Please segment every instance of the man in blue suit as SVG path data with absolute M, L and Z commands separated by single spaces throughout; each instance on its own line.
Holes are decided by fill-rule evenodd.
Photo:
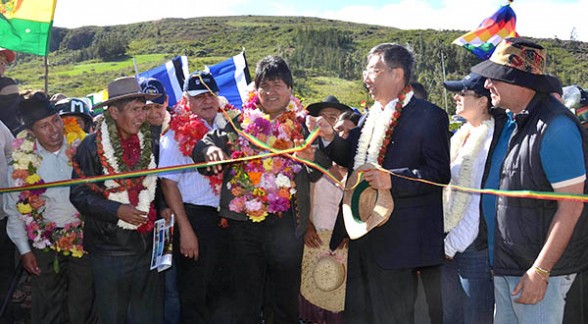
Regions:
M 412 180 L 395 176 L 374 168 L 363 175 L 373 189 L 389 189 L 394 199 L 394 209 L 389 220 L 360 238 L 350 241 L 345 316 L 345 323 L 413 323 L 417 283 L 412 269 L 443 264 L 443 214 L 441 188 Z M 448 184 L 450 178 L 448 118 L 446 113 L 434 104 L 415 98 L 410 83 L 414 62 L 413 54 L 407 49 L 397 44 L 383 43 L 372 48 L 367 57 L 367 66 L 363 73 L 363 80 L 375 102 L 359 127 L 351 131 L 347 143 L 321 126 L 321 134 L 325 149 L 338 164 L 347 165 L 353 170 L 368 162 L 376 163 L 384 169 L 405 177 Z M 336 246 L 338 242 L 332 241 L 331 247 Z M 337 230 L 343 228 L 340 221 Z

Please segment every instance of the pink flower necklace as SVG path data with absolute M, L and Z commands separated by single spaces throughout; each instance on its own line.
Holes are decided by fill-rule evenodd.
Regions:
M 249 219 L 254 222 L 262 222 L 268 214 L 276 214 L 280 215 L 291 208 L 291 201 L 296 192 L 294 177 L 302 170 L 302 166 L 286 156 L 274 156 L 233 164 L 231 171 L 233 178 L 228 182 L 228 187 L 234 197 L 229 204 L 229 209 L 234 212 L 246 214 Z M 294 140 L 303 139 L 302 126 L 306 113 L 299 100 L 293 95 L 284 112 L 273 120 L 261 110 L 259 99 L 256 90 L 248 94 L 248 99 L 243 105 L 242 121 L 240 125 L 244 132 L 253 136 L 277 150 L 282 150 L 294 147 Z M 233 159 L 239 158 L 267 153 L 252 145 L 245 137 L 239 137 L 235 142 L 235 149 L 232 154 Z

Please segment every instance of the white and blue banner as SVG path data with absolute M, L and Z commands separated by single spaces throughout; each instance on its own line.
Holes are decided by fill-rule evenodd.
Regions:
M 138 77 L 146 78 L 150 77 L 155 78 L 162 82 L 169 98 L 168 106 L 173 107 L 181 99 L 182 95 L 184 80 L 186 80 L 189 76 L 188 60 L 186 56 L 178 56 L 164 64 L 147 71 L 140 73 Z
M 246 99 L 248 92 L 248 85 L 251 81 L 250 75 L 245 55 L 245 51 L 241 53 L 217 64 L 207 67 L 213 76 L 219 88 L 219 95 L 226 97 L 229 102 L 238 109 L 241 109 L 243 103 Z

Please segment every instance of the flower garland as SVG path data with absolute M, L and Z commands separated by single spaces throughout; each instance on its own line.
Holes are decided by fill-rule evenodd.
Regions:
M 136 170 L 152 169 L 156 168 L 154 157 L 151 151 L 151 143 L 149 126 L 146 122 L 141 126 L 141 130 L 138 134 L 139 145 L 141 149 L 140 158 L 132 170 L 124 160 L 123 155 L 123 151 L 115 122 L 106 111 L 105 117 L 98 126 L 96 137 L 97 150 L 103 170 L 103 174 L 114 174 Z M 129 189 L 140 188 L 138 198 L 137 209 L 148 213 L 147 222 L 139 227 L 119 219 L 117 225 L 123 229 L 134 230 L 144 233 L 153 229 L 156 215 L 152 202 L 155 196 L 156 176 L 151 175 L 142 177 L 122 179 L 106 180 L 104 184 L 106 188 L 103 193 L 107 199 L 119 202 L 125 204 L 130 204 L 129 193 Z
M 190 157 L 197 142 L 203 138 L 209 131 L 202 118 L 193 113 L 183 101 L 174 108 L 174 116 L 170 123 L 170 129 L 174 131 L 174 138 L 177 142 L 182 155 Z M 221 172 L 210 176 L 207 176 L 212 190 L 215 195 L 219 195 L 222 187 L 222 182 L 223 176 Z M 223 97 L 219 97 L 222 106 L 224 106 L 223 110 L 228 111 L 236 109 Z
M 386 152 L 388 146 L 395 128 L 401 115 L 402 110 L 410 101 L 413 95 L 412 87 L 408 84 L 401 92 L 398 97 L 392 101 L 389 105 L 394 105 L 394 109 L 378 109 L 375 104 L 370 111 L 363 128 L 362 128 L 357 150 L 354 161 L 354 170 L 362 165 L 370 162 L 382 165 Z M 389 120 L 389 123 L 381 122 Z
M 254 222 L 262 222 L 268 214 L 279 214 L 290 209 L 293 196 L 296 192 L 294 177 L 302 170 L 302 166 L 286 156 L 275 156 L 273 157 L 253 160 L 246 162 L 233 164 L 230 171 L 233 178 L 226 184 L 234 197 L 229 204 L 229 209 L 234 212 L 246 214 L 249 219 Z M 303 140 L 302 126 L 306 113 L 299 100 L 293 96 L 285 110 L 281 115 L 272 120 L 269 115 L 262 111 L 257 91 L 253 91 L 248 94 L 248 99 L 243 105 L 243 111 L 241 125 L 243 131 L 266 143 L 277 150 L 282 150 L 294 147 L 294 140 Z M 235 142 L 232 158 L 238 158 L 262 154 L 260 150 L 243 137 L 239 137 Z
M 83 246 L 83 223 L 80 218 L 80 214 L 76 212 L 72 216 L 75 220 L 69 223 L 65 224 L 63 228 L 58 228 L 55 222 L 44 221 L 43 215 L 46 201 L 42 196 L 47 189 L 21 190 L 16 206 L 20 214 L 20 219 L 24 221 L 28 239 L 32 242 L 33 247 L 44 250 L 51 249 L 66 256 L 70 254 L 74 257 L 82 257 L 84 253 Z M 45 182 L 37 172 L 43 159 L 37 154 L 37 144 L 35 138 L 28 130 L 19 133 L 13 143 L 12 163 L 13 169 L 12 177 L 16 187 L 28 185 L 41 184 Z M 64 122 L 67 143 L 66 154 L 71 166 L 71 159 L 77 146 L 86 135 L 81 129 L 73 117 L 73 121 Z
M 451 138 L 451 150 L 450 161 L 452 165 L 461 151 L 462 160 L 458 177 L 451 176 L 450 185 L 454 185 L 466 187 L 480 187 L 473 182 L 474 172 L 474 163 L 480 153 L 486 142 L 490 131 L 494 129 L 494 118 L 482 122 L 480 126 L 474 127 L 468 123 L 464 124 Z M 444 230 L 446 234 L 457 225 L 464 216 L 466 210 L 472 197 L 471 193 L 464 192 L 456 190 L 444 189 Z

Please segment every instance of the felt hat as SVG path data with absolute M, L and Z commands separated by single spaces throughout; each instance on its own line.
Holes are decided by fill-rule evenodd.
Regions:
M 203 93 L 209 92 L 218 93 L 219 89 L 215 80 L 212 74 L 206 71 L 194 71 L 184 83 L 183 91 L 188 93 L 191 97 L 197 96 Z
M 43 92 L 36 92 L 27 98 L 20 101 L 19 105 L 20 115 L 23 123 L 26 128 L 31 127 L 35 122 L 43 119 L 52 115 L 57 114 L 59 110 L 50 102 L 48 96 Z
M 107 100 L 97 104 L 91 109 L 93 110 L 100 107 L 108 106 L 114 102 L 125 99 L 138 98 L 145 98 L 145 100 L 153 99 L 162 95 L 160 94 L 155 94 L 145 93 L 141 91 L 141 88 L 136 78 L 134 77 L 122 77 L 116 79 L 108 84 L 108 98 Z
M 7 61 L 9 64 L 15 61 L 15 52 L 11 50 L 3 48 L 0 47 L 0 54 L 4 55 L 5 56 Z
M 501 41 L 498 45 L 490 58 L 472 67 L 471 71 L 489 79 L 492 79 L 529 88 L 542 93 L 561 92 L 556 89 L 550 79 L 552 77 L 545 75 L 545 70 L 547 55 L 545 48 L 533 42 L 520 38 L 508 38 Z
M 339 102 L 339 100 L 334 96 L 330 95 L 325 98 L 323 102 L 314 103 L 309 105 L 307 108 L 308 114 L 317 118 L 321 109 L 329 107 L 330 108 L 334 108 L 339 110 L 343 113 L 352 109 L 350 107 Z
M 360 172 L 378 168 L 377 164 L 371 163 L 366 163 L 355 170 L 347 180 L 346 189 L 343 198 L 342 210 L 345 226 L 350 238 L 355 239 L 360 238 L 376 227 L 380 226 L 387 222 L 394 208 L 394 202 L 390 190 L 377 190 L 372 188 L 367 181 L 363 180 L 358 183 Z
M 313 304 L 323 309 L 333 312 L 340 312 L 344 310 L 347 272 L 347 262 L 348 248 L 337 249 L 333 253 L 329 248 L 329 242 L 333 231 L 326 230 L 317 232 L 322 242 L 321 246 L 317 248 L 312 248 L 305 245 L 302 263 L 301 280 L 301 293 L 304 298 Z
M 484 86 L 486 78 L 476 73 L 471 73 L 465 77 L 461 80 L 455 81 L 444 81 L 443 84 L 446 89 L 453 92 L 457 92 L 470 90 L 475 92 L 477 95 L 482 96 L 490 97 L 490 92 Z

